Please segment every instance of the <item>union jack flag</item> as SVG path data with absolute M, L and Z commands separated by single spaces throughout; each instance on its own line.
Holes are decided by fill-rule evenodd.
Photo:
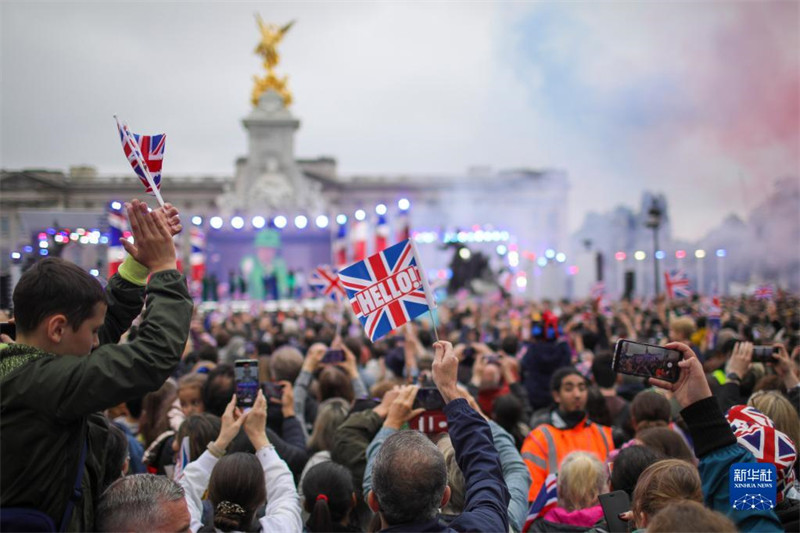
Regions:
M 128 228 L 127 220 L 121 211 L 109 207 L 108 218 L 109 231 L 108 234 L 108 247 L 107 251 L 108 273 L 109 278 L 116 273 L 119 267 L 124 260 L 125 254 L 125 250 L 120 242 Z
M 774 290 L 772 284 L 765 284 L 757 287 L 754 292 L 754 297 L 759 300 L 772 300 L 774 295 Z
M 334 263 L 338 269 L 347 264 L 347 234 L 346 223 L 340 223 L 338 228 L 336 237 L 333 244 Z
M 150 135 L 132 134 L 125 123 L 121 124 L 117 119 L 117 124 L 124 152 L 130 164 L 149 194 L 155 194 L 147 178 L 146 173 L 141 165 L 145 165 L 151 176 L 156 188 L 160 190 L 161 172 L 164 154 L 166 134 Z
M 401 211 L 399 218 L 399 230 L 397 236 L 397 240 L 400 241 L 407 240 L 411 237 L 410 232 L 410 228 L 408 211 Z
M 412 241 L 408 240 L 394 245 L 385 250 L 341 270 L 338 275 L 346 292 L 355 313 L 370 338 L 373 342 L 416 317 L 436 307 L 417 261 Z
M 687 298 L 691 297 L 691 292 L 689 288 L 689 281 L 684 271 L 682 270 L 675 270 L 671 271 L 666 271 L 664 274 L 666 289 L 670 299 L 681 298 L 679 297 Z
M 202 281 L 205 271 L 205 245 L 206 241 L 204 232 L 199 228 L 193 226 L 190 230 L 190 239 L 191 251 L 190 255 L 191 275 L 193 281 Z
M 528 531 L 534 521 L 542 517 L 552 509 L 556 507 L 558 502 L 557 497 L 557 473 L 550 473 L 547 477 L 536 498 L 532 503 L 529 512 L 522 530 L 525 533 Z
M 323 265 L 316 268 L 310 275 L 309 284 L 321 291 L 323 295 L 330 296 L 336 299 L 340 296 L 345 297 L 346 295 L 345 289 L 341 286 L 341 281 L 335 272 L 328 265 Z

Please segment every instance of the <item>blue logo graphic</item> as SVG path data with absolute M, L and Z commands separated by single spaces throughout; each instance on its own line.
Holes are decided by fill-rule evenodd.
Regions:
M 758 463 L 736 463 L 729 469 L 730 504 L 732 508 L 742 511 L 767 510 L 774 508 L 776 500 L 776 487 L 777 473 L 775 465 Z

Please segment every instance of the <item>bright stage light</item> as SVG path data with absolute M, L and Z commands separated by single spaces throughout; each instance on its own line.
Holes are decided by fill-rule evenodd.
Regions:
M 39 241 L 39 247 L 43 249 L 45 249 L 49 247 L 49 245 L 48 241 Z
M 665 253 L 663 250 L 659 250 L 655 252 L 655 258 L 659 260 L 660 260 L 664 259 L 666 254 Z
M 317 227 L 320 228 L 325 228 L 329 225 L 329 220 L 327 216 L 323 215 L 320 215 L 316 217 L 315 222 Z
M 21 259 L 21 254 L 18 252 L 12 252 L 11 255 L 11 259 L 13 260 L 17 260 Z
M 387 212 L 387 207 L 386 205 L 381 203 L 376 206 L 375 210 L 378 215 L 385 215 Z
M 615 259 L 619 261 L 624 261 L 626 258 L 627 257 L 625 252 L 620 251 L 616 253 L 615 254 Z
M 358 209 L 355 213 L 355 217 L 357 221 L 362 221 L 366 218 L 366 214 L 364 210 L 362 209 Z
M 209 222 L 210 226 L 214 229 L 218 229 L 222 228 L 223 222 L 222 218 L 218 216 L 215 216 L 211 218 Z
M 644 260 L 646 257 L 646 253 L 643 251 L 639 250 L 634 253 L 634 256 L 635 260 L 640 261 Z
M 201 226 L 203 222 L 203 218 L 200 215 L 196 215 L 192 217 L 191 221 L 193 225 L 197 226 Z
M 463 248 L 460 248 L 458 253 L 462 260 L 467 260 L 471 257 L 471 253 L 469 249 L 465 247 L 461 247 Z
M 280 229 L 285 228 L 288 222 L 286 217 L 282 215 L 277 215 L 273 220 L 274 226 Z
M 244 219 L 240 216 L 234 216 L 231 220 L 231 225 L 234 229 L 238 230 L 243 228 L 244 224 Z
M 336 220 L 337 224 L 342 225 L 347 223 L 348 217 L 344 214 L 341 214 L 337 215 Z
M 726 257 L 727 253 L 725 249 L 717 249 L 716 252 L 716 256 L 721 258 Z
M 99 276 L 99 270 L 97 269 L 90 269 L 89 273 L 93 276 L 95 277 Z
M 39 252 L 39 254 L 43 256 L 47 256 L 49 252 L 48 251 L 47 249 L 40 249 Z
M 405 198 L 401 198 L 398 202 L 398 207 L 401 211 L 405 211 L 409 209 L 410 207 L 410 202 L 409 200 Z
M 117 201 L 113 201 L 112 203 L 111 201 L 111 208 L 114 210 L 119 210 L 122 208 L 122 204 L 121 203 Z
M 527 278 L 523 275 L 521 275 L 516 278 L 516 284 L 518 288 L 523 289 L 527 287 Z
M 564 263 L 566 260 L 566 256 L 563 252 L 559 252 L 556 256 L 556 261 L 560 263 Z
M 544 267 L 546 266 L 548 261 L 547 260 L 545 257 L 541 256 L 537 259 L 537 263 L 540 267 Z
M 502 244 L 498 245 L 497 244 L 496 250 L 497 254 L 501 256 L 506 254 L 507 250 L 506 246 Z
M 568 273 L 573 276 L 578 274 L 579 270 L 579 267 L 575 265 L 573 265 L 568 268 Z
M 705 250 L 701 249 L 699 249 L 695 251 L 695 257 L 699 259 L 702 259 L 706 257 L 706 253 Z
M 263 216 L 257 215 L 258 216 L 254 216 L 251 220 L 251 224 L 254 228 L 259 229 L 263 228 L 265 226 L 266 222 L 265 218 Z
M 513 267 L 517 267 L 519 264 L 519 253 L 516 251 L 510 251 L 508 254 L 508 261 L 510 266 Z
M 682 259 L 686 257 L 686 251 L 684 250 L 677 250 L 675 253 L 676 258 L 678 259 Z
M 304 215 L 297 215 L 294 220 L 294 226 L 300 229 L 304 229 L 307 226 L 308 220 Z
M 555 257 L 556 253 L 553 249 L 550 248 L 545 251 L 545 257 L 548 259 L 552 259 Z

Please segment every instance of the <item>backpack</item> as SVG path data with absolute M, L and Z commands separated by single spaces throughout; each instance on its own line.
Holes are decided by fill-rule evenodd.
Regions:
M 51 517 L 45 513 L 36 509 L 26 508 L 0 508 L 0 531 L 31 532 L 46 532 L 65 531 L 70 521 L 75 504 L 83 498 L 82 483 L 88 444 L 85 439 L 81 453 L 75 483 L 62 518 L 60 529 L 56 529 L 55 525 Z

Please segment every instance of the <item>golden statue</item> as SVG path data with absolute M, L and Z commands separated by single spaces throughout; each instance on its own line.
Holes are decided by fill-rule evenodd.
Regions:
M 263 65 L 267 73 L 263 78 L 254 75 L 254 85 L 251 97 L 252 105 L 257 106 L 261 95 L 271 88 L 281 95 L 284 105 L 288 107 L 292 102 L 292 93 L 287 89 L 288 75 L 281 79 L 276 76 L 274 70 L 280 59 L 276 46 L 282 41 L 283 37 L 295 22 L 292 21 L 282 27 L 272 24 L 265 24 L 258 13 L 256 18 L 261 34 L 261 40 L 254 52 L 264 58 Z

